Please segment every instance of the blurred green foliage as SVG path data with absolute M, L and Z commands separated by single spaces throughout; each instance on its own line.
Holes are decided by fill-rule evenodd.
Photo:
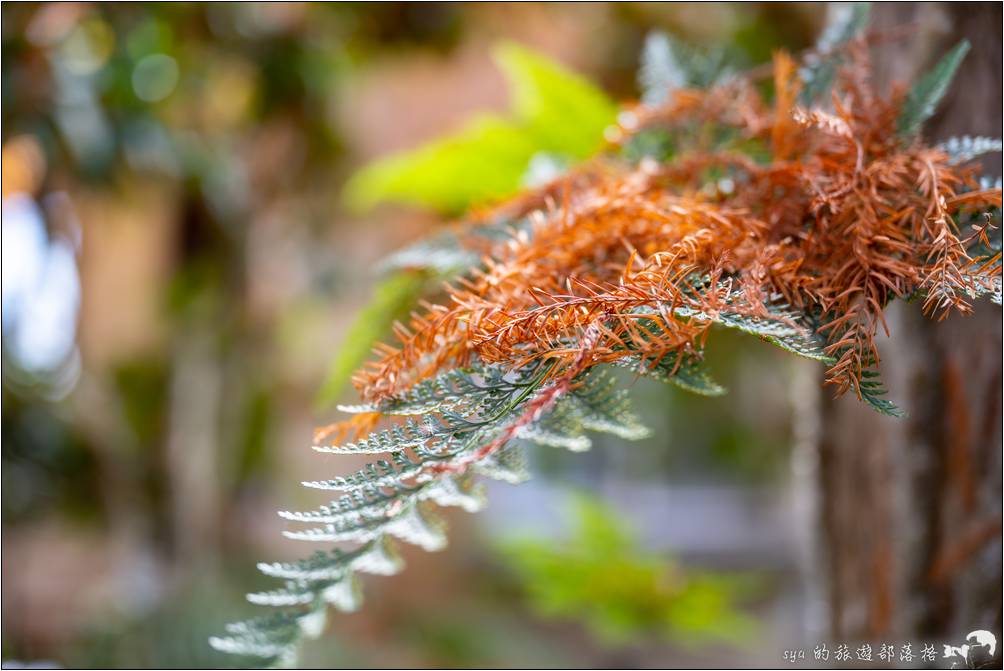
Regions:
M 662 556 L 643 550 L 629 529 L 614 511 L 584 494 L 576 494 L 570 501 L 575 524 L 569 539 L 557 542 L 552 538 L 513 539 L 501 543 L 500 548 L 524 585 L 532 608 L 545 617 L 573 619 L 582 622 L 595 636 L 611 645 L 628 644 L 650 635 L 671 639 L 687 646 L 714 639 L 738 644 L 747 641 L 753 632 L 753 621 L 737 609 L 738 599 L 752 587 L 748 578 L 687 569 Z
M 418 299 L 427 280 L 423 271 L 410 272 L 405 271 L 393 274 L 386 278 L 376 287 L 373 298 L 357 316 L 336 353 L 324 384 L 319 393 L 317 403 L 319 407 L 326 408 L 335 402 L 356 370 L 369 355 L 373 344 L 387 334 L 393 322 L 406 316 Z
M 513 43 L 504 43 L 495 50 L 495 59 L 509 82 L 512 110 L 508 117 L 484 114 L 473 119 L 454 135 L 431 142 L 417 149 L 380 160 L 362 169 L 346 184 L 345 201 L 357 211 L 366 210 L 381 202 L 390 201 L 426 206 L 448 214 L 457 214 L 470 207 L 511 194 L 519 189 L 531 158 L 540 151 L 577 159 L 586 158 L 601 146 L 604 130 L 615 118 L 617 107 L 600 89 L 542 56 Z

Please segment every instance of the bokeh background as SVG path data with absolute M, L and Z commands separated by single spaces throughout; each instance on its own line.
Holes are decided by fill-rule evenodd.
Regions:
M 429 208 L 384 205 L 361 214 L 344 206 L 345 181 L 366 163 L 453 131 L 474 113 L 508 109 L 506 82 L 491 57 L 495 44 L 516 41 L 589 78 L 616 100 L 638 97 L 635 74 L 645 33 L 660 28 L 696 45 L 727 45 L 740 65 L 764 63 L 777 47 L 796 51 L 814 43 L 824 11 L 814 4 L 169 4 L 32 3 L 2 5 L 3 296 L 2 537 L 2 659 L 7 663 L 120 668 L 235 665 L 206 644 L 224 623 L 258 611 L 242 594 L 269 586 L 254 562 L 299 557 L 311 549 L 283 539 L 276 509 L 310 509 L 323 495 L 300 488 L 299 481 L 354 469 L 309 450 L 312 428 L 335 418 L 331 395 L 318 396 L 354 318 L 373 297 L 379 259 L 441 226 L 447 217 Z M 653 438 L 630 444 L 600 439 L 587 455 L 534 451 L 535 480 L 519 487 L 491 485 L 488 510 L 474 517 L 449 512 L 451 546 L 437 555 L 405 550 L 408 568 L 398 576 L 368 580 L 362 613 L 332 616 L 327 635 L 306 647 L 304 666 L 620 667 L 778 664 L 785 649 L 811 644 L 818 618 L 806 557 L 791 411 L 807 378 L 785 357 L 754 341 L 715 333 L 710 363 L 731 393 L 720 400 L 694 397 L 639 380 L 632 389 Z

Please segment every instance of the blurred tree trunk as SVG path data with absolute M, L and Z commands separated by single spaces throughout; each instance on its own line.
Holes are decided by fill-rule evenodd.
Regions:
M 897 304 L 890 312 L 892 338 L 880 343 L 881 369 L 892 397 L 909 415 L 905 420 L 880 416 L 850 396 L 834 400 L 829 389 L 818 394 L 817 412 L 810 420 L 816 450 L 817 516 L 822 577 L 820 593 L 827 603 L 828 634 L 835 640 L 916 641 L 963 643 L 967 632 L 982 628 L 1001 633 L 1001 428 L 1001 310 L 982 299 L 971 317 L 954 316 L 939 324 L 922 316 L 919 305 Z M 988 3 L 934 5 L 922 3 L 875 4 L 872 26 L 879 31 L 910 23 L 909 38 L 884 45 L 876 54 L 876 77 L 885 85 L 892 80 L 911 81 L 961 38 L 967 37 L 973 46 L 936 117 L 925 128 L 928 139 L 937 140 L 960 134 L 1001 136 L 1001 4 Z M 999 154 L 987 162 L 985 174 L 1000 175 Z

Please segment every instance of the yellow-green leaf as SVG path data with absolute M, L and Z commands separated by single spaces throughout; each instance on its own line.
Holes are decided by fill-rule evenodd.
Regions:
M 455 134 L 433 141 L 413 150 L 392 155 L 366 166 L 351 178 L 345 189 L 345 201 L 354 211 L 364 211 L 382 202 L 395 202 L 424 206 L 455 216 L 472 205 L 481 204 L 513 194 L 518 190 L 531 158 L 542 151 L 565 158 L 582 159 L 601 147 L 604 129 L 615 120 L 617 107 L 605 94 L 586 79 L 519 45 L 507 43 L 497 47 L 494 56 L 509 84 L 511 99 L 511 113 L 505 117 L 485 114 L 471 120 Z
M 347 334 L 330 366 L 326 381 L 318 395 L 317 403 L 320 408 L 329 407 L 335 402 L 354 372 L 369 355 L 373 344 L 388 333 L 393 322 L 407 314 L 420 294 L 425 282 L 424 272 L 400 272 L 387 277 L 376 287 L 373 299 L 359 314 Z

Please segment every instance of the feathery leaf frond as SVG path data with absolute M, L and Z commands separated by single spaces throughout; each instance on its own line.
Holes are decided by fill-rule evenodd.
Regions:
M 590 431 L 636 440 L 647 433 L 608 367 L 619 367 L 706 395 L 723 394 L 704 366 L 706 337 L 713 326 L 739 330 L 826 366 L 826 381 L 839 393 L 852 392 L 880 414 L 901 415 L 879 380 L 876 338 L 891 300 L 918 298 L 929 317 L 968 312 L 982 295 L 1001 303 L 1001 184 L 981 182 L 964 162 L 1000 147 L 999 139 L 961 138 L 931 148 L 915 135 L 943 95 L 968 46 L 961 43 L 915 86 L 907 99 L 873 90 L 862 32 L 868 7 L 857 3 L 835 18 L 815 49 L 800 65 L 783 53 L 774 58 L 774 98 L 766 99 L 752 74 L 731 76 L 706 89 L 698 88 L 675 44 L 656 35 L 646 45 L 642 78 L 645 100 L 622 111 L 605 153 L 396 259 L 394 266 L 451 278 L 446 301 L 423 307 L 354 379 L 362 403 L 341 407 L 354 418 L 317 432 L 314 449 L 327 454 L 373 455 L 373 461 L 350 473 L 303 483 L 341 496 L 313 511 L 280 513 L 293 525 L 288 538 L 355 547 L 317 552 L 301 562 L 260 564 L 261 571 L 286 583 L 248 598 L 257 603 L 285 608 L 276 615 L 232 625 L 211 643 L 220 650 L 259 657 L 267 664 L 290 664 L 300 638 L 320 632 L 327 603 L 348 611 L 360 605 L 359 573 L 392 574 L 401 568 L 394 538 L 433 551 L 446 543 L 445 526 L 433 508 L 448 505 L 474 512 L 485 504 L 478 476 L 516 483 L 527 479 L 524 443 L 584 451 L 591 445 Z M 569 81 L 525 54 L 509 50 L 511 75 L 526 88 L 516 107 L 522 117 L 574 115 L 576 99 L 600 104 L 587 86 Z M 544 91 L 552 80 L 563 83 L 561 91 Z M 588 122 L 594 126 L 606 117 L 602 110 Z

